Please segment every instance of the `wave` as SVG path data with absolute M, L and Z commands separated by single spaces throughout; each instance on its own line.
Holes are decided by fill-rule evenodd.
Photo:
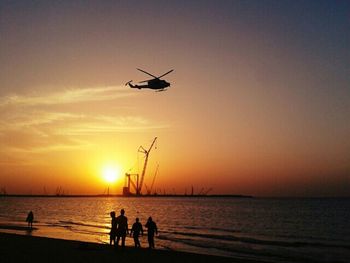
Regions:
M 185 226 L 182 228 L 193 230 L 205 230 L 220 231 L 230 233 L 239 233 L 242 231 L 237 230 L 221 228 L 213 227 L 209 228 L 193 226 Z
M 315 255 L 311 255 L 303 253 L 295 254 L 290 252 L 290 250 L 280 250 L 279 248 L 274 250 L 270 248 L 263 248 L 253 249 L 250 247 L 239 245 L 235 245 L 231 243 L 227 242 L 206 242 L 202 240 L 186 238 L 177 237 L 173 236 L 159 235 L 157 239 L 165 240 L 173 242 L 179 242 L 189 246 L 196 247 L 203 249 L 204 253 L 211 254 L 213 249 L 225 253 L 229 253 L 225 255 L 227 256 L 244 259 L 245 260 L 251 260 L 261 262 L 311 262 L 315 263 L 324 262 L 329 262 L 327 258 L 323 259 L 315 258 Z M 342 263 L 346 261 L 339 260 L 335 262 Z M 324 251 L 328 251 L 327 250 L 320 248 Z M 216 254 L 218 252 L 213 252 Z
M 240 247 L 234 247 L 230 244 L 224 244 L 220 242 L 215 243 L 203 242 L 196 240 L 183 238 L 179 238 L 171 236 L 166 236 L 160 235 L 157 239 L 167 240 L 173 242 L 179 242 L 193 247 L 197 247 L 203 249 L 205 249 L 206 253 L 211 254 L 207 249 L 221 251 L 225 253 L 229 253 L 228 257 L 234 255 L 235 258 L 247 259 L 252 260 L 259 260 L 259 262 L 271 262 L 270 260 L 266 261 L 261 259 L 265 256 L 265 259 L 270 259 L 274 258 L 273 262 L 279 262 L 282 260 L 286 260 L 282 262 L 288 262 L 290 259 L 290 257 L 279 255 L 277 260 L 276 258 L 277 256 L 270 252 L 266 251 L 254 251 L 248 248 Z
M 90 227 L 98 228 L 103 229 L 108 229 L 109 231 L 110 227 L 98 225 L 84 223 L 80 222 L 68 221 L 58 221 L 59 223 L 71 225 L 85 226 Z
M 163 233 L 186 236 L 191 237 L 198 237 L 206 239 L 210 239 L 226 241 L 233 241 L 246 243 L 260 245 L 276 246 L 289 247 L 306 247 L 306 246 L 326 248 L 337 248 L 350 249 L 350 245 L 344 244 L 334 244 L 318 242 L 293 241 L 273 240 L 268 240 L 246 237 L 239 237 L 232 235 L 226 235 L 206 234 L 198 233 L 190 232 L 192 233 L 177 231 L 172 232 L 168 231 L 161 231 Z
M 39 229 L 35 227 L 31 228 L 31 229 L 26 226 L 16 225 L 0 225 L 0 229 L 9 230 L 27 231 L 37 230 Z
M 74 227 L 77 226 L 87 226 L 97 228 L 99 227 L 91 225 L 76 223 L 68 223 L 63 221 L 59 221 L 59 223 L 46 223 L 47 226 L 54 227 L 59 227 L 64 228 L 68 230 L 76 233 L 94 235 L 98 234 L 100 235 L 104 235 L 108 232 L 97 231 L 82 229 Z

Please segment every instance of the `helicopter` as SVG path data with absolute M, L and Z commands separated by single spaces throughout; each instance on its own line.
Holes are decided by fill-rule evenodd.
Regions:
M 166 88 L 170 87 L 170 83 L 164 80 L 159 79 L 172 72 L 174 70 L 171 70 L 158 77 L 145 71 L 141 69 L 137 68 L 137 70 L 138 70 L 154 78 L 152 79 L 151 79 L 139 82 L 139 83 L 143 83 L 147 82 L 147 84 L 143 85 L 137 85 L 132 84 L 132 80 L 126 83 L 125 85 L 129 85 L 130 88 L 145 89 L 152 89 L 159 92 L 160 91 L 164 91 L 167 89 Z

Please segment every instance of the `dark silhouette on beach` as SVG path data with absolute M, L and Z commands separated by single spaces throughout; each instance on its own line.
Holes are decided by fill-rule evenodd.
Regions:
M 116 218 L 117 230 L 117 239 L 115 243 L 116 247 L 118 247 L 120 238 L 122 239 L 121 244 L 122 248 L 126 247 L 125 246 L 125 242 L 126 236 L 128 233 L 128 226 L 127 217 L 124 215 L 125 213 L 124 209 L 121 209 L 120 214 L 121 215 Z
M 110 211 L 110 215 L 112 219 L 111 222 L 110 240 L 110 245 L 115 244 L 115 241 L 117 233 L 117 224 L 116 220 L 115 213 L 113 210 L 111 213 Z
M 155 248 L 154 239 L 154 234 L 158 234 L 158 231 L 156 223 L 152 220 L 152 217 L 149 217 L 147 222 L 145 226 L 147 228 L 148 232 L 148 238 L 149 248 Z
M 28 221 L 28 228 L 32 229 L 33 227 L 34 215 L 32 211 L 30 211 L 27 216 L 26 221 L 27 223 Z
M 130 234 L 130 236 L 133 236 L 135 247 L 136 248 L 141 247 L 141 245 L 139 240 L 140 232 L 142 236 L 143 234 L 143 229 L 142 225 L 139 221 L 139 218 L 136 218 L 136 220 L 132 227 Z

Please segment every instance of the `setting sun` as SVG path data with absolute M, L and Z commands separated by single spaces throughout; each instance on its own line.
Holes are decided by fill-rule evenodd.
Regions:
M 106 182 L 111 183 L 116 182 L 120 177 L 120 169 L 117 167 L 108 166 L 103 169 L 103 177 Z

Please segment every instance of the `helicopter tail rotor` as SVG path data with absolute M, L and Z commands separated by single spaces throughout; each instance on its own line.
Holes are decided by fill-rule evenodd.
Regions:
M 126 84 L 125 82 L 125 86 L 130 85 L 132 81 L 131 79 L 130 82 L 129 80 Z

